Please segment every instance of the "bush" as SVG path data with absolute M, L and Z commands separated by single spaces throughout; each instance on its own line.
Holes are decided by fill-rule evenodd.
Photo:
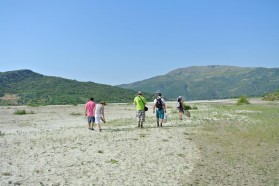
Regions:
M 194 105 L 192 108 L 192 110 L 197 110 L 198 109 L 197 106 Z
M 5 135 L 5 133 L 1 131 L 0 132 L 0 137 Z
M 248 104 L 250 104 L 248 99 L 247 96 L 240 96 L 237 102 L 237 105 Z
M 25 112 L 27 111 L 25 110 L 18 110 L 13 113 L 16 115 L 20 115 L 31 114 L 35 114 L 34 111 Z
M 14 114 L 17 115 L 22 115 L 27 114 L 26 110 L 17 110 L 17 112 L 16 110 Z
M 186 110 L 191 110 L 193 108 L 189 105 L 187 105 L 183 103 L 183 109 Z
M 278 101 L 279 99 L 279 90 L 275 91 L 277 92 L 270 93 L 264 96 L 263 99 L 263 100 L 268 101 Z

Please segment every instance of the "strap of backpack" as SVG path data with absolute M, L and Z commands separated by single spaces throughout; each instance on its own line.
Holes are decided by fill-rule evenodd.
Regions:
M 141 99 L 142 103 L 144 104 L 143 100 L 141 98 L 140 96 L 138 96 Z M 144 106 L 145 106 L 145 105 Z

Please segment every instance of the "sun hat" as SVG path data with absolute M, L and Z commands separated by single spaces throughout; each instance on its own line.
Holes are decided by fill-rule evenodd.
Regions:
M 182 100 L 182 96 L 179 96 L 177 99 L 178 102 Z
M 140 91 L 138 91 L 137 95 L 142 95 L 142 92 Z
M 107 105 L 105 101 L 101 101 L 100 104 Z

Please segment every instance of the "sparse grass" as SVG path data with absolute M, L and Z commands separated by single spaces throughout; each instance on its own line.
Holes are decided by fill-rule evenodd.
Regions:
M 30 111 L 28 112 L 25 110 L 17 110 L 13 113 L 16 115 L 20 115 L 31 114 L 35 114 L 34 111 Z
M 112 127 L 121 126 L 137 126 L 137 122 L 136 118 L 132 117 L 133 118 L 124 118 L 116 119 L 109 121 L 109 125 Z M 154 117 L 150 117 L 146 116 L 146 122 L 144 123 L 152 123 L 156 122 L 156 119 L 154 115 Z
M 139 134 L 140 138 L 144 138 L 145 136 L 145 134 Z
M 2 175 L 5 176 L 10 176 L 13 175 L 9 172 L 3 172 Z
M 121 119 L 115 119 L 110 121 L 110 125 L 113 126 L 124 126 L 131 125 L 137 122 L 136 121 L 134 118 L 123 118 Z
M 84 114 L 76 112 L 75 112 L 73 112 L 71 113 L 69 114 L 73 116 L 79 116 Z
M 199 147 L 204 155 L 203 162 L 206 162 L 207 170 L 206 174 L 203 166 L 198 167 L 194 171 L 197 177 L 202 174 L 208 175 L 198 182 L 202 185 L 201 183 L 220 184 L 220 180 L 225 181 L 222 183 L 226 183 L 227 174 L 232 174 L 235 180 L 240 180 L 245 183 L 243 180 L 251 181 L 250 185 L 275 185 L 279 183 L 278 177 L 279 167 L 278 152 L 279 154 L 279 127 L 278 123 L 279 119 L 279 113 L 278 106 L 274 105 L 249 105 L 251 104 L 237 106 L 227 105 L 215 107 L 209 111 L 209 115 L 213 116 L 217 116 L 215 120 L 209 120 L 203 125 L 202 132 L 191 135 L 193 140 Z M 223 169 L 223 167 L 226 167 L 226 171 L 218 171 Z M 216 177 L 212 176 L 214 175 L 219 175 Z M 207 178 L 215 178 L 211 180 Z
M 106 162 L 106 163 L 117 164 L 118 164 L 118 161 L 113 159 L 111 159 L 111 160 Z
M 13 113 L 16 115 L 23 115 L 27 114 L 26 110 L 17 110 Z

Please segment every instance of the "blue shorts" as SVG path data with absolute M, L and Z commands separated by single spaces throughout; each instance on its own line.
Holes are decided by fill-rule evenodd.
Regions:
M 156 112 L 156 117 L 162 119 L 164 119 L 164 109 L 158 109 L 157 107 Z
M 93 116 L 88 116 L 88 123 L 94 123 L 95 121 L 95 117 Z

